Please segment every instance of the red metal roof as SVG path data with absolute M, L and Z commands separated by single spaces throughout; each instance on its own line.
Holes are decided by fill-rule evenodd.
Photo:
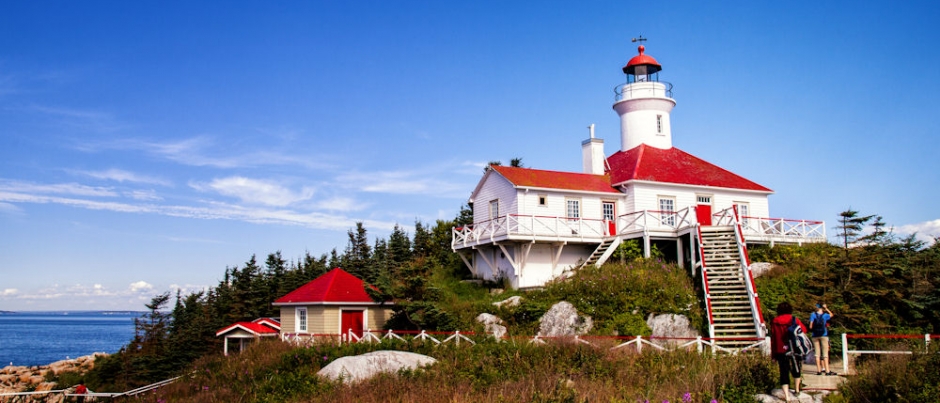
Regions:
M 622 69 L 625 74 L 635 74 L 634 70 L 636 66 L 643 65 L 651 66 L 646 73 L 651 74 L 662 70 L 661 66 L 653 57 L 644 54 L 645 46 L 641 45 L 638 48 L 639 55 L 632 57 Z
M 620 151 L 610 156 L 607 160 L 610 167 L 611 184 L 618 185 L 629 180 L 637 180 L 738 189 L 768 192 L 772 190 L 676 148 L 661 149 L 642 144 L 628 151 Z
M 275 301 L 273 305 L 286 304 L 311 303 L 342 303 L 347 302 L 351 303 L 374 302 L 365 290 L 363 281 L 349 273 L 339 268 L 334 269 L 309 282 Z
M 526 187 L 585 191 L 615 193 L 620 192 L 611 186 L 610 177 L 606 175 L 598 175 L 579 173 L 554 171 L 494 165 L 490 167 L 517 187 Z
M 263 324 L 254 322 L 238 322 L 221 329 L 215 335 L 220 336 L 238 328 L 245 330 L 258 336 L 267 335 L 277 335 L 279 331 Z

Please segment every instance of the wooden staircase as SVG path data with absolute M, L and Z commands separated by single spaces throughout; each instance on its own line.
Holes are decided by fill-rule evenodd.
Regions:
M 699 235 L 701 263 L 706 295 L 706 306 L 709 310 L 711 338 L 716 339 L 715 344 L 720 347 L 734 351 L 755 344 L 753 339 L 763 337 L 760 314 L 759 301 L 754 292 L 754 299 L 749 295 L 748 287 L 752 287 L 750 276 L 747 271 L 746 247 L 735 230 L 735 226 L 699 226 Z M 747 338 L 752 340 L 733 340 L 736 338 Z M 719 340 L 722 338 L 729 338 L 732 340 Z
M 578 269 L 592 265 L 599 266 L 603 265 L 616 249 L 623 240 L 619 237 L 610 237 L 603 240 L 582 265 L 578 267 Z

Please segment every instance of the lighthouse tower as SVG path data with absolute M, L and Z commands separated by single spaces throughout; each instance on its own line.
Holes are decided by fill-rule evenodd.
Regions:
M 615 90 L 617 96 L 613 108 L 621 117 L 621 151 L 630 150 L 642 144 L 661 149 L 672 149 L 670 113 L 676 102 L 671 96 L 671 84 L 659 81 L 658 73 L 663 67 L 652 57 L 645 54 L 645 47 L 641 44 L 638 48 L 639 54 L 631 59 L 621 70 L 627 75 L 627 82 Z

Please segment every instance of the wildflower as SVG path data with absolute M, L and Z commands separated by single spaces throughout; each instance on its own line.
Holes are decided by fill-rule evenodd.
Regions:
M 690 403 L 692 400 L 692 398 L 690 392 L 686 392 L 682 397 L 682 401 L 686 403 Z
M 207 386 L 203 386 L 202 390 L 204 391 L 208 391 L 209 389 L 209 387 Z
M 717 403 L 719 402 L 715 399 L 712 399 L 710 403 Z
M 325 355 L 323 357 L 324 362 L 325 361 L 329 358 Z

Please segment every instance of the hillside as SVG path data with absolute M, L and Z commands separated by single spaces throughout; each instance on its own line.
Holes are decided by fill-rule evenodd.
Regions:
M 171 311 L 164 310 L 172 300 L 168 294 L 155 297 L 138 324 L 139 336 L 119 353 L 101 361 L 85 378 L 94 390 L 122 391 L 198 368 L 197 376 L 159 392 L 179 401 L 243 401 L 333 401 L 353 393 L 381 401 L 387 395 L 369 395 L 372 387 L 395 392 L 395 400 L 420 401 L 414 396 L 449 396 L 458 402 L 492 398 L 488 393 L 505 393 L 506 401 L 608 401 L 635 401 L 639 399 L 675 399 L 688 391 L 695 401 L 747 401 L 753 393 L 772 387 L 774 370 L 765 357 L 719 357 L 714 360 L 692 353 L 612 353 L 602 346 L 556 345 L 534 350 L 525 337 L 535 334 L 538 319 L 554 303 L 565 299 L 594 320 L 593 335 L 649 335 L 645 320 L 650 313 L 674 313 L 688 316 L 701 332 L 705 327 L 696 282 L 687 271 L 655 259 L 641 259 L 582 270 L 569 279 L 556 281 L 539 290 L 521 293 L 497 283 L 483 284 L 463 281 L 467 272 L 448 247 L 451 222 L 439 221 L 430 228 L 419 223 L 413 237 L 396 228 L 392 235 L 369 246 L 364 227 L 351 231 L 346 252 L 287 261 L 277 253 L 269 254 L 262 267 L 253 256 L 241 267 L 227 268 L 225 280 L 207 292 L 178 297 Z M 273 315 L 269 300 L 337 265 L 348 269 L 377 286 L 378 297 L 395 301 L 396 311 L 388 328 L 483 332 L 474 319 L 481 312 L 494 313 L 506 322 L 512 342 L 498 343 L 479 335 L 475 347 L 457 350 L 405 343 L 391 348 L 427 353 L 443 361 L 426 372 L 404 374 L 421 388 L 395 389 L 396 380 L 382 378 L 360 386 L 340 386 L 312 378 L 312 372 L 339 356 L 376 348 L 366 345 L 296 349 L 277 343 L 233 357 L 219 357 L 221 347 L 213 332 L 228 322 Z M 826 301 L 835 313 L 834 332 L 920 334 L 937 331 L 940 246 L 886 236 L 861 247 L 846 249 L 826 244 L 751 249 L 752 260 L 775 263 L 776 267 L 756 282 L 768 320 L 778 302 L 786 300 L 807 315 L 814 302 Z M 873 394 L 888 381 L 904 387 L 897 393 L 914 395 L 940 383 L 929 376 L 896 378 L 931 364 L 936 356 L 894 357 L 891 365 L 910 368 L 901 374 L 878 372 L 877 358 L 861 365 L 858 372 L 874 374 L 845 386 L 845 396 Z M 491 303 L 519 294 L 524 302 L 517 307 L 496 308 Z

